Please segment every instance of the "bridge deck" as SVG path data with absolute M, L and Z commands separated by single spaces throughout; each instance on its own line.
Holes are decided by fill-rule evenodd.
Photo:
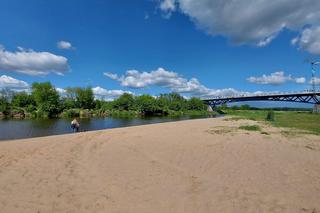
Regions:
M 318 92 L 306 92 L 290 93 L 268 94 L 256 95 L 248 96 L 244 95 L 242 96 L 224 97 L 216 97 L 209 99 L 203 99 L 204 103 L 213 106 L 234 102 L 253 101 L 274 101 L 295 102 L 303 103 L 316 104 L 320 104 L 320 91 L 316 91 Z

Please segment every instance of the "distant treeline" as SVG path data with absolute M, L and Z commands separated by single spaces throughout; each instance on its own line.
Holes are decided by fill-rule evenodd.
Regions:
M 255 110 L 268 111 L 272 110 L 273 111 L 304 111 L 309 112 L 313 109 L 309 108 L 299 108 L 285 107 L 281 107 L 263 108 L 251 107 L 251 106 L 247 104 L 239 105 L 240 106 L 235 105 L 230 107 L 225 104 L 224 105 L 218 106 L 217 109 L 220 110 L 226 110 L 224 109 L 233 110 Z
M 118 98 L 112 101 L 107 101 L 96 99 L 95 98 L 91 87 L 82 88 L 78 87 L 66 88 L 66 94 L 61 96 L 49 81 L 42 83 L 32 83 L 31 93 L 21 92 L 15 92 L 8 90 L 2 90 L 0 96 L 0 117 L 5 118 L 23 118 L 27 117 L 36 118 L 74 117 L 106 116 L 111 115 L 178 115 L 190 113 L 194 114 L 206 113 L 207 106 L 198 98 L 194 98 L 186 99 L 177 93 L 162 94 L 157 97 L 146 95 L 135 96 L 125 93 Z

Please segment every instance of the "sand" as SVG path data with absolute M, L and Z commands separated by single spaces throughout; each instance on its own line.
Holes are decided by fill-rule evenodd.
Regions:
M 245 124 L 255 124 L 256 122 L 243 120 L 235 121 L 224 118 L 192 120 L 89 132 L 11 141 L 0 142 L 0 212 L 10 213 L 35 212 L 140 212 L 157 212 L 161 213 L 174 212 L 233 212 L 320 212 L 320 136 L 298 134 L 260 124 L 265 133 L 239 130 L 238 126 Z

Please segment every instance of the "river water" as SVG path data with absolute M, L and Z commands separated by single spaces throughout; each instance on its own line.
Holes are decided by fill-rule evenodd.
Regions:
M 5 140 L 27 138 L 45 136 L 63 134 L 72 132 L 70 125 L 71 119 L 27 119 L 23 120 L 0 120 L 0 140 Z M 107 129 L 120 127 L 124 127 L 157 123 L 183 120 L 190 119 L 204 118 L 207 116 L 182 116 L 178 117 L 150 117 L 128 118 L 111 117 L 103 118 L 95 118 L 79 119 L 80 125 L 80 131 L 85 131 Z

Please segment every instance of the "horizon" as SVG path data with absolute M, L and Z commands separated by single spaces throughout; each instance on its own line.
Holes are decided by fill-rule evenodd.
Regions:
M 130 92 L 135 95 L 146 94 L 156 96 L 162 93 L 177 92 L 186 97 L 227 96 L 246 93 L 265 92 L 279 92 L 302 91 L 311 88 L 311 71 L 310 64 L 306 59 L 316 60 L 320 54 L 320 16 L 317 12 L 320 8 L 320 2 L 315 0 L 305 0 L 305 5 L 298 1 L 284 1 L 269 5 L 267 1 L 256 2 L 251 0 L 239 2 L 222 2 L 218 0 L 209 1 L 205 0 L 191 1 L 180 0 L 108 1 L 62 1 L 46 2 L 35 0 L 27 2 L 16 0 L 3 0 L 0 9 L 0 26 L 2 30 L 0 37 L 0 89 L 5 88 L 23 90 L 30 88 L 32 82 L 41 82 L 50 81 L 61 93 L 65 87 L 92 87 L 95 95 L 105 99 L 116 98 L 125 92 Z M 320 77 L 314 78 L 319 89 Z M 284 104 L 284 106 L 297 106 L 297 104 Z M 207 13 L 201 14 L 205 8 Z M 252 5 L 248 10 L 247 4 Z

